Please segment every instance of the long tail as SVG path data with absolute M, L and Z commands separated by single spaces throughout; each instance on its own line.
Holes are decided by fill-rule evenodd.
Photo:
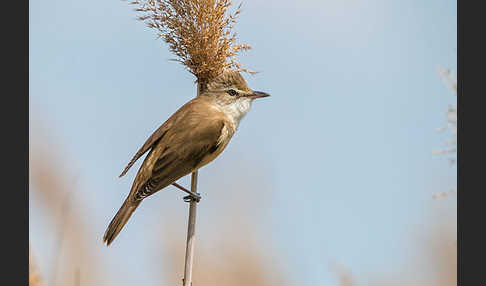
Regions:
M 122 229 L 132 214 L 141 202 L 134 203 L 128 198 L 127 198 L 114 217 L 110 223 L 104 234 L 103 241 L 109 246 L 119 233 Z

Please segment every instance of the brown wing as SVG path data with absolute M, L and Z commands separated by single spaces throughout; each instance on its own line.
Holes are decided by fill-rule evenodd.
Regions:
M 119 176 L 120 177 L 124 176 L 131 167 L 138 159 L 141 156 L 146 152 L 166 134 L 167 130 L 166 125 L 164 124 L 158 128 L 146 141 L 142 147 L 136 153 L 128 164 L 123 171 Z
M 177 111 L 165 122 L 148 138 L 140 149 L 136 153 L 120 175 L 118 176 L 120 177 L 124 176 L 134 163 L 145 153 L 159 142 L 161 138 L 163 138 L 172 125 L 176 124 L 178 120 L 184 113 L 183 111 L 187 109 L 192 105 L 193 105 L 195 100 L 193 99 L 184 105 Z
M 194 171 L 199 164 L 208 156 L 215 152 L 218 148 L 218 142 L 224 123 L 222 120 L 205 126 L 206 130 L 201 130 L 200 128 L 196 128 L 191 132 L 184 133 L 184 135 L 175 136 L 168 145 L 164 144 L 165 139 L 158 144 L 164 145 L 164 150 L 155 162 L 152 169 L 152 174 L 144 184 L 136 184 L 140 186 L 134 194 L 134 199 L 139 200 L 144 198 L 171 184 L 180 178 Z M 151 152 L 150 157 L 158 152 Z
M 196 109 L 184 116 L 178 124 L 173 125 L 159 141 L 155 145 L 147 156 L 139 171 L 132 187 L 131 194 L 132 198 L 137 201 L 149 196 L 195 170 L 203 160 L 212 155 L 218 148 L 219 139 L 225 123 L 224 116 L 211 116 L 209 120 L 207 114 L 202 114 Z

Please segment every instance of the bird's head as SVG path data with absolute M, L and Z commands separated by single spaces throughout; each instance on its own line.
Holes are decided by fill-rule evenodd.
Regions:
M 238 71 L 230 70 L 226 70 L 219 76 L 207 84 L 207 88 L 200 95 L 213 97 L 217 103 L 225 112 L 239 120 L 248 112 L 254 99 L 271 96 L 267 93 L 253 90 L 249 88 L 243 77 Z

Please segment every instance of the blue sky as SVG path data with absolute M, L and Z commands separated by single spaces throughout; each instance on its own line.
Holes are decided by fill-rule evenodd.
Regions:
M 442 147 L 448 135 L 435 132 L 446 123 L 445 110 L 457 100 L 440 79 L 438 66 L 456 70 L 457 34 L 456 1 L 444 0 L 414 1 L 357 1 L 283 1 L 243 1 L 242 12 L 236 28 L 241 42 L 249 44 L 254 48 L 238 57 L 243 66 L 260 72 L 256 75 L 244 75 L 252 89 L 270 92 L 273 96 L 256 102 L 222 156 L 201 171 L 200 189 L 203 194 L 198 223 L 199 239 L 203 241 L 210 229 L 217 229 L 218 216 L 232 216 L 230 204 L 240 196 L 244 196 L 241 212 L 254 213 L 245 221 L 263 236 L 268 249 L 279 254 L 277 259 L 290 279 L 310 285 L 338 285 L 328 267 L 329 261 L 340 261 L 358 274 L 376 270 L 391 271 L 401 268 L 411 251 L 410 234 L 427 224 L 437 209 L 455 214 L 455 199 L 433 200 L 432 194 L 455 187 L 457 169 L 449 165 L 445 157 L 431 154 Z M 137 250 L 133 248 L 164 229 L 164 223 L 177 223 L 184 232 L 186 208 L 174 190 L 161 192 L 144 202 L 110 249 L 102 246 L 100 236 L 127 194 L 136 171 L 132 169 L 124 179 L 116 178 L 128 161 L 149 135 L 179 107 L 195 95 L 194 77 L 179 64 L 168 60 L 173 58 L 163 42 L 156 39 L 155 32 L 136 19 L 131 7 L 125 1 L 46 1 L 30 0 L 29 70 L 31 145 L 41 141 L 41 133 L 55 141 L 78 181 L 75 196 L 82 206 L 95 236 L 90 244 L 116 275 L 116 285 L 130 285 L 135 281 L 145 285 L 158 285 L 154 276 L 127 274 L 129 269 L 142 269 L 153 260 L 150 244 Z M 31 196 L 30 240 L 43 268 L 48 270 L 53 237 L 46 233 L 45 219 L 36 198 Z M 409 270 L 426 276 L 426 268 Z M 130 261 L 118 262 L 125 257 Z

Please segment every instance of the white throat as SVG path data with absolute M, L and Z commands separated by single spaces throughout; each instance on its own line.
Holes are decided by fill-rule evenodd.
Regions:
M 247 114 L 250 109 L 252 101 L 252 99 L 248 98 L 241 98 L 239 99 L 233 103 L 228 105 L 222 105 L 220 106 L 222 110 L 233 122 L 236 128 L 237 128 L 241 119 Z

